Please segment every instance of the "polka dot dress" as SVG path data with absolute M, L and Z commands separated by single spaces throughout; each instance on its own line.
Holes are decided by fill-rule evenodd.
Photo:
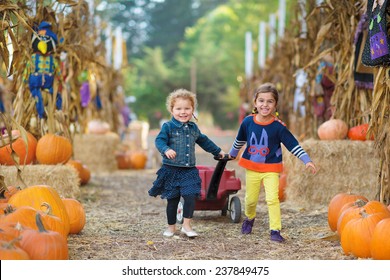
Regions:
M 164 165 L 157 171 L 157 179 L 153 182 L 153 186 L 148 192 L 150 196 L 155 196 L 161 195 L 161 199 L 170 199 L 182 196 L 190 195 L 199 196 L 201 188 L 201 181 L 197 167 L 186 168 Z

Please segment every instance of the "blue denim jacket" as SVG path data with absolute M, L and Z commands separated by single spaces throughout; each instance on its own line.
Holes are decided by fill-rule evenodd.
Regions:
M 216 144 L 200 131 L 198 127 L 194 122 L 182 123 L 173 118 L 168 122 L 164 123 L 160 131 L 155 140 L 155 146 L 161 154 L 163 158 L 162 163 L 173 166 L 184 167 L 194 167 L 196 163 L 195 154 L 195 143 L 199 145 L 204 150 L 217 157 L 221 150 Z M 170 149 L 172 149 L 176 152 L 176 156 L 174 159 L 170 159 L 165 156 L 165 152 Z

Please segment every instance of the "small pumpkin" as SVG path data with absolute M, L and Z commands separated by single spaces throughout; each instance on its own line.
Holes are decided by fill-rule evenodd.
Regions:
M 35 216 L 37 212 L 37 211 L 34 207 L 24 205 L 24 206 L 15 207 L 11 205 L 9 205 L 5 210 L 5 214 L 0 217 L 0 222 L 3 223 L 20 223 L 22 226 L 27 227 L 34 228 L 35 224 Z
M 130 169 L 131 167 L 131 163 L 130 152 L 126 151 L 117 151 L 115 157 L 116 155 L 116 158 L 118 169 Z
M 370 250 L 372 258 L 376 260 L 390 260 L 390 237 L 389 239 L 390 233 L 390 218 L 387 218 L 382 220 L 378 223 L 374 229 L 371 240 L 370 246 Z
M 73 151 L 72 145 L 69 139 L 63 136 L 55 134 L 50 134 L 50 133 L 41 137 L 38 141 L 36 151 L 36 157 L 39 163 L 44 164 L 63 164 L 67 162 L 71 158 Z
M 350 203 L 347 204 L 341 209 L 337 225 L 337 233 L 341 236 L 344 228 L 347 223 L 351 220 L 355 218 L 360 218 L 360 213 L 363 209 L 367 214 L 372 214 L 382 212 L 387 213 L 390 219 L 390 212 L 383 203 L 374 200 L 366 202 L 362 200 L 358 200 L 352 203 L 353 205 L 349 207 Z
M 1 240 L 0 243 L 0 260 L 30 260 L 29 255 L 25 251 L 18 247 L 15 243 L 18 240 L 16 239 L 12 241 L 7 241 Z
M 319 126 L 317 132 L 319 139 L 324 140 L 341 140 L 346 138 L 348 133 L 348 126 L 343 120 L 337 119 L 331 119 L 327 121 L 326 121 Z
M 365 123 L 357 126 L 351 127 L 348 131 L 348 135 L 347 135 L 349 139 L 354 140 L 363 141 L 367 140 L 367 133 L 369 125 L 370 124 Z M 374 140 L 373 136 L 372 138 L 371 136 L 370 140 Z
M 147 157 L 145 153 L 146 152 L 138 151 L 134 151 L 136 152 L 131 152 L 130 156 L 131 168 L 134 169 L 144 169 L 146 165 L 147 161 Z
M 343 230 L 340 241 L 343 250 L 346 255 L 350 255 L 352 253 L 354 256 L 362 258 L 371 258 L 371 251 L 370 246 L 373 233 L 376 226 L 380 221 L 390 216 L 382 212 L 372 214 L 368 214 L 363 210 L 361 213 L 361 217 L 353 219 L 347 223 Z
M 80 232 L 84 227 L 86 223 L 86 214 L 84 209 L 82 205 L 78 200 L 70 198 L 62 198 L 62 200 L 64 204 L 68 214 L 70 222 L 70 228 L 69 233 L 72 234 L 76 234 Z
M 278 193 L 279 199 L 280 202 L 284 202 L 286 198 L 286 194 L 285 191 L 287 183 L 287 174 L 283 172 L 283 173 L 280 174 L 279 179 L 279 189 Z
M 0 240 L 3 240 L 10 241 L 19 237 L 20 235 L 24 230 L 30 228 L 22 225 L 23 224 L 12 222 L 1 222 L 0 225 L 0 236 L 1 236 Z M 19 242 L 14 243 L 18 245 L 19 245 Z
M 22 188 L 18 187 L 12 186 L 4 186 L 4 188 L 0 190 L 0 203 L 7 203 L 10 197 Z M 5 207 L 0 207 L 0 208 L 4 208 Z
M 83 167 L 82 171 L 80 175 L 80 181 L 81 185 L 85 185 L 86 184 L 90 181 L 91 177 L 91 172 L 87 165 L 83 164 L 82 167 Z
M 80 176 L 83 171 L 83 165 L 81 161 L 77 160 L 69 159 L 67 163 L 65 164 L 72 167 L 76 170 L 76 171 L 78 175 L 79 179 L 80 177 Z
M 13 149 L 16 154 L 19 158 L 17 164 L 24 165 L 30 164 L 35 161 L 36 155 L 37 139 L 31 133 L 27 132 L 27 145 L 21 134 L 19 130 L 12 130 L 12 137 L 17 139 L 12 143 L 12 149 L 10 144 L 8 144 L 0 148 L 0 164 L 7 165 L 11 166 L 16 164 L 12 157 L 12 150 Z M 1 144 L 1 139 L 0 142 Z
M 367 198 L 361 195 L 357 195 L 349 193 L 337 193 L 331 200 L 328 206 L 328 222 L 329 226 L 332 231 L 336 231 L 337 229 L 337 223 L 339 218 L 340 212 L 342 208 L 346 203 L 353 202 L 359 199 L 369 202 Z

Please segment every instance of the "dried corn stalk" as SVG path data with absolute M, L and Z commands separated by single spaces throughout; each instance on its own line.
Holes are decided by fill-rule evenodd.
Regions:
M 33 17 L 26 14 L 31 8 L 24 5 L 19 1 L 17 6 L 10 1 L 3 1 L 0 10 L 1 19 L 0 28 L 8 32 L 0 32 L 0 52 L 3 63 L 10 66 L 8 72 L 13 75 L 13 85 L 11 90 L 15 97 L 13 102 L 14 112 L 14 117 L 19 124 L 38 138 L 48 132 L 61 132 L 72 139 L 70 126 L 74 126 L 74 133 L 83 133 L 89 119 L 97 117 L 110 123 L 114 130 L 118 123 L 118 112 L 113 103 L 116 97 L 116 88 L 122 81 L 116 78 L 121 75 L 105 63 L 105 53 L 104 42 L 97 40 L 101 32 L 91 18 L 87 1 L 73 1 L 69 0 L 53 1 L 47 6 L 45 1 L 39 0 L 36 4 L 36 10 Z M 38 118 L 35 106 L 35 101 L 30 94 L 27 82 L 28 76 L 25 71 L 26 63 L 31 62 L 32 49 L 31 44 L 31 38 L 34 31 L 31 27 L 44 20 L 52 23 L 52 31 L 57 34 L 60 41 L 53 56 L 60 66 L 56 71 L 62 78 L 55 82 L 53 95 L 42 90 L 46 117 Z M 80 75 L 84 71 L 89 71 L 88 79 L 91 90 L 91 99 L 99 93 L 103 103 L 103 108 L 99 111 L 92 102 L 86 107 L 81 107 L 80 92 L 81 83 L 79 79 Z M 63 102 L 61 111 L 55 107 L 56 94 L 61 94 Z M 12 41 L 13 51 L 5 47 L 6 40 Z

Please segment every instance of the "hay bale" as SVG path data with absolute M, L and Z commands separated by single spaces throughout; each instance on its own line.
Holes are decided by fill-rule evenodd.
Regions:
M 109 133 L 105 134 L 90 134 L 76 135 L 73 142 L 74 159 L 79 160 L 84 164 L 87 165 L 91 172 L 92 173 L 110 172 L 118 169 L 116 160 L 115 153 L 119 146 L 120 142 L 119 136 L 114 133 Z
M 26 165 L 21 167 L 21 172 L 20 177 L 22 178 L 23 182 L 17 177 L 17 169 L 13 166 L 6 166 L 0 165 L 0 172 L 5 178 L 5 183 L 7 186 L 12 185 L 20 186 L 22 187 L 36 185 L 49 185 L 55 189 L 61 197 L 74 198 L 79 198 L 80 194 L 80 181 L 77 172 L 73 167 L 66 165 L 62 165 Z
M 369 199 L 375 199 L 377 188 L 376 188 L 379 169 L 379 159 L 374 150 L 373 141 L 358 141 L 342 140 L 328 141 L 309 139 L 300 144 L 307 152 L 313 161 L 319 169 L 318 173 L 314 175 L 307 171 L 301 161 L 295 157 L 284 148 L 283 152 L 284 162 L 288 174 L 286 191 L 287 201 L 302 206 L 327 206 L 334 195 L 341 192 L 350 192 L 366 196 Z

